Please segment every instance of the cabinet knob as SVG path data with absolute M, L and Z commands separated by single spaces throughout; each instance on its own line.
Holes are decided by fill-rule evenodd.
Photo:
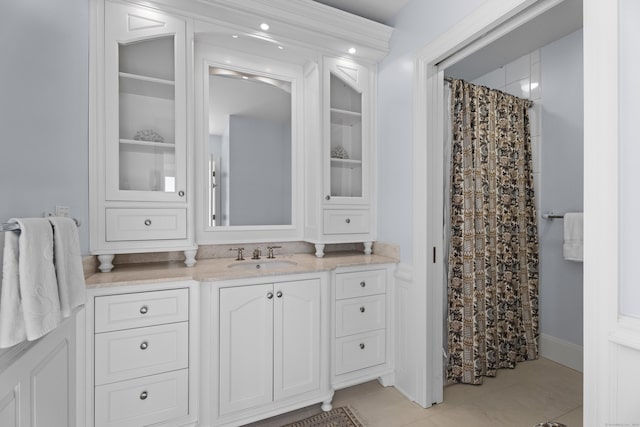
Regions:
M 346 218 L 348 219 L 345 219 L 345 221 L 348 225 L 351 221 L 350 218 Z
M 360 343 L 359 345 L 360 349 L 365 349 L 365 345 L 364 343 Z
M 142 350 L 146 350 L 148 347 L 148 342 L 144 341 L 140 344 L 140 349 Z
M 332 196 L 329 195 L 325 196 L 326 201 L 327 200 L 330 200 L 332 198 L 330 197 Z
M 180 190 L 178 193 L 179 197 L 184 197 L 185 193 L 184 191 Z
M 283 294 L 281 291 L 278 291 L 276 294 L 277 297 L 280 298 L 284 295 Z
M 360 312 L 363 313 L 365 312 L 365 307 L 363 306 L 361 307 L 360 308 Z
M 146 226 L 150 226 L 152 223 L 153 222 L 149 219 L 147 219 L 144 221 L 144 225 Z
M 272 299 L 273 298 L 273 294 L 272 292 L 268 292 L 267 297 L 268 299 Z
M 148 396 L 148 395 L 147 391 L 143 391 L 140 395 L 140 397 L 139 395 L 140 400 L 146 400 Z
M 366 286 L 366 282 L 365 281 L 361 281 L 360 284 L 360 286 L 364 288 Z
M 140 311 L 141 314 L 147 314 L 148 310 L 148 306 L 145 305 L 141 307 L 139 311 Z

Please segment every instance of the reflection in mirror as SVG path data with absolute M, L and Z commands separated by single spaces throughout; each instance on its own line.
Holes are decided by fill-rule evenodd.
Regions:
M 209 139 L 208 143 L 209 185 L 209 226 L 245 226 L 292 225 L 292 170 L 291 83 L 261 76 L 214 67 L 209 67 Z

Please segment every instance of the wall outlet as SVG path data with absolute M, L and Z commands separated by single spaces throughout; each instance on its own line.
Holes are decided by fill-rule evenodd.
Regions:
M 70 208 L 66 206 L 56 206 L 55 212 L 55 216 L 62 217 L 69 217 L 70 213 Z

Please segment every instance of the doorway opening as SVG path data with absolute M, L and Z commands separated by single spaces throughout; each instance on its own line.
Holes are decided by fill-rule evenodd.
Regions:
M 466 28 L 457 26 L 420 52 L 416 61 L 418 90 L 416 106 L 414 158 L 414 230 L 424 230 L 427 239 L 413 241 L 415 259 L 431 259 L 431 253 L 445 254 L 445 221 L 444 208 L 448 195 L 445 190 L 445 122 L 445 76 L 464 79 L 507 92 L 517 92 L 522 97 L 538 100 L 532 121 L 537 138 L 535 160 L 539 193 L 538 212 L 539 236 L 549 240 L 540 251 L 541 257 L 548 257 L 547 261 L 541 260 L 541 269 L 564 262 L 555 249 L 557 244 L 561 254 L 562 223 L 543 220 L 539 215 L 545 211 L 582 211 L 582 197 L 564 205 L 570 199 L 543 191 L 545 184 L 553 182 L 553 173 L 542 173 L 545 160 L 540 149 L 552 141 L 542 142 L 544 130 L 540 125 L 549 112 L 544 109 L 544 96 L 549 92 L 548 102 L 553 101 L 553 95 L 576 102 L 574 111 L 582 111 L 582 98 L 576 99 L 572 93 L 554 94 L 553 81 L 546 80 L 560 65 L 552 60 L 564 49 L 578 48 L 581 55 L 582 2 L 578 0 L 551 0 L 539 2 L 522 2 L 512 6 L 485 5 L 485 21 Z M 428 284 L 424 289 L 427 308 L 425 331 L 427 337 L 425 379 L 425 392 L 418 400 L 423 406 L 442 401 L 447 343 L 445 300 L 446 296 L 445 279 L 446 259 L 440 255 L 434 263 L 416 264 L 416 281 Z M 549 302 L 541 310 L 542 345 L 555 351 L 570 353 L 550 356 L 575 369 L 581 369 L 582 353 L 582 287 L 564 288 L 553 279 L 554 269 L 545 277 L 541 274 L 541 294 L 545 293 L 544 285 L 550 286 L 543 298 L 549 295 Z M 554 313 L 560 316 L 567 313 L 554 306 L 549 291 L 558 289 L 571 299 L 574 330 L 547 333 L 543 317 Z M 573 172 L 560 168 L 556 173 L 569 174 L 579 180 L 579 189 L 573 184 L 568 184 L 575 194 L 582 194 L 582 159 L 581 154 L 573 162 L 580 167 Z M 565 266 L 574 283 L 581 285 L 582 278 L 581 264 Z M 581 78 L 578 83 L 567 69 L 564 75 L 582 93 Z M 581 135 L 572 135 L 571 141 L 582 144 Z M 577 119 L 571 128 L 582 130 L 582 123 Z M 540 78 L 545 71 L 545 58 L 549 58 L 545 78 Z M 572 59 L 581 66 L 581 57 Z M 549 116 L 550 126 L 557 117 Z M 548 150 L 550 160 L 553 156 Z

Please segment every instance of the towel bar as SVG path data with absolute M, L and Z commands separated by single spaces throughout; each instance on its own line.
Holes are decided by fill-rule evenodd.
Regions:
M 11 231 L 20 231 L 20 227 L 18 223 L 3 223 L 1 224 L 0 225 L 0 232 Z M 72 218 L 78 227 L 80 227 L 81 223 L 80 219 Z
M 551 212 L 547 212 L 549 213 L 544 213 L 541 215 L 543 219 L 551 220 L 556 219 L 562 219 L 564 218 L 564 214 L 558 214 Z

